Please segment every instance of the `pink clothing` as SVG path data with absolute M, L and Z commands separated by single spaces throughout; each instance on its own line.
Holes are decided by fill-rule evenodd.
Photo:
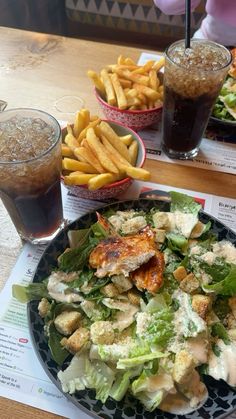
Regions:
M 208 39 L 227 45 L 236 45 L 236 0 L 206 0 L 206 7 L 207 17 L 202 20 L 200 31 L 197 35 L 201 33 L 202 37 Z M 154 0 L 155 5 L 165 14 L 173 15 L 184 14 L 185 12 L 185 0 Z M 191 9 L 194 10 L 199 4 L 201 0 L 191 0 Z

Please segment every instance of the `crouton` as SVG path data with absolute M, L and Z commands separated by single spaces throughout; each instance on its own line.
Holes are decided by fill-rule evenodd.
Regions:
M 164 212 L 155 212 L 157 213 L 153 214 L 153 218 L 154 226 L 159 229 L 163 229 L 167 231 L 171 230 L 171 225 L 169 217 L 169 214 L 168 214 Z
M 163 229 L 155 229 L 155 241 L 159 243 L 164 243 L 166 235 L 166 231 Z
M 105 296 L 110 298 L 115 297 L 119 295 L 119 292 L 117 288 L 114 284 L 110 283 L 101 288 L 101 290 L 100 290 L 103 295 L 105 295 Z
M 207 313 L 211 307 L 212 303 L 212 300 L 210 296 L 198 294 L 194 294 L 192 298 L 192 307 L 194 311 L 198 313 L 198 314 L 202 319 L 206 320 Z
M 40 302 L 39 301 L 38 309 L 39 315 L 43 318 L 47 315 L 50 309 L 51 304 L 50 303 L 46 298 L 42 298 Z
M 95 321 L 91 326 L 90 331 L 91 335 L 91 339 L 94 344 L 112 344 L 114 341 L 115 336 L 113 327 L 111 322 L 107 321 Z
M 185 278 L 180 281 L 180 285 L 179 285 L 181 289 L 185 292 L 190 294 L 196 291 L 199 287 L 199 282 L 197 278 L 195 277 L 193 273 L 189 273 Z
M 195 367 L 195 362 L 193 356 L 185 350 L 182 350 L 176 354 L 173 370 L 173 373 L 172 373 L 174 381 L 179 384 L 183 384 L 188 381 L 189 377 L 189 376 L 193 371 Z
M 88 341 L 90 336 L 90 333 L 88 329 L 80 327 L 68 338 L 63 338 L 60 343 L 63 346 L 70 352 L 74 354 L 78 352 Z
M 133 290 L 129 290 L 127 294 L 129 300 L 132 304 L 136 305 L 140 305 L 141 296 L 140 295 L 135 289 L 131 289 Z
M 63 335 L 68 336 L 72 334 L 79 326 L 80 318 L 81 320 L 81 315 L 79 312 L 75 311 L 64 311 L 55 318 L 54 323 L 55 326 L 59 333 Z
M 173 275 L 176 280 L 180 282 L 181 281 L 187 276 L 187 272 L 184 266 L 179 266 L 174 272 L 173 270 Z
M 122 274 L 118 275 L 113 275 L 111 279 L 114 284 L 120 293 L 121 293 L 125 292 L 129 290 L 133 287 L 133 283 L 126 277 Z

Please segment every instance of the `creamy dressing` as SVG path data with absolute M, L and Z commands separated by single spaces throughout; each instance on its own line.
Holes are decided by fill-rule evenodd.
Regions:
M 212 350 L 210 354 L 208 362 L 209 367 L 208 374 L 217 380 L 223 379 L 225 381 L 231 386 L 236 387 L 236 344 L 232 342 L 227 346 L 220 338 L 216 343 L 218 348 L 219 348 L 220 352 L 219 356 L 216 356 Z
M 67 291 L 69 290 L 69 289 L 67 285 L 61 281 L 65 280 L 65 275 L 67 274 L 62 273 L 62 275 L 58 275 L 60 274 L 56 272 L 51 274 L 48 280 L 48 284 L 47 287 L 49 295 L 54 299 L 59 302 L 67 302 L 67 303 L 83 301 L 83 297 L 75 293 Z M 76 274 L 76 277 L 78 277 L 78 274 Z

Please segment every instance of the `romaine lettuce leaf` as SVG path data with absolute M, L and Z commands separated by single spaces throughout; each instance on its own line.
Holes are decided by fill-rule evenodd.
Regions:
M 171 212 L 179 211 L 183 213 L 191 213 L 195 215 L 197 215 L 200 209 L 201 209 L 201 205 L 196 202 L 193 198 L 185 194 L 180 193 L 178 192 L 172 191 L 170 192 L 171 200 L 171 204 L 170 208 Z
M 156 359 L 168 356 L 169 355 L 158 351 L 153 352 L 145 355 L 138 356 L 140 357 L 128 358 L 120 359 L 117 363 L 117 369 L 123 369 L 132 368 L 145 363 L 153 360 Z
M 207 285 L 205 285 L 202 287 L 205 292 L 214 292 L 214 293 L 228 296 L 232 296 L 236 294 L 236 265 L 232 264 L 231 265 L 230 270 L 227 276 L 222 280 L 213 284 Z
M 17 284 L 13 284 L 12 289 L 12 296 L 22 303 L 26 303 L 33 300 L 40 300 L 44 297 L 45 298 L 51 299 L 51 298 L 48 293 L 47 288 L 47 283 L 48 282 L 45 281 L 38 283 L 31 283 L 26 286 L 21 285 Z

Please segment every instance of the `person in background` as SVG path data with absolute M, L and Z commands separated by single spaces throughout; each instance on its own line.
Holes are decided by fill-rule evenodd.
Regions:
M 195 33 L 193 37 L 196 38 L 208 39 L 217 42 L 226 46 L 236 46 L 236 0 L 206 0 L 206 17 L 202 20 L 200 28 Z M 185 0 L 154 0 L 155 5 L 165 14 L 170 15 L 179 15 L 185 13 Z M 191 0 L 191 9 L 194 10 L 199 4 L 201 0 Z

